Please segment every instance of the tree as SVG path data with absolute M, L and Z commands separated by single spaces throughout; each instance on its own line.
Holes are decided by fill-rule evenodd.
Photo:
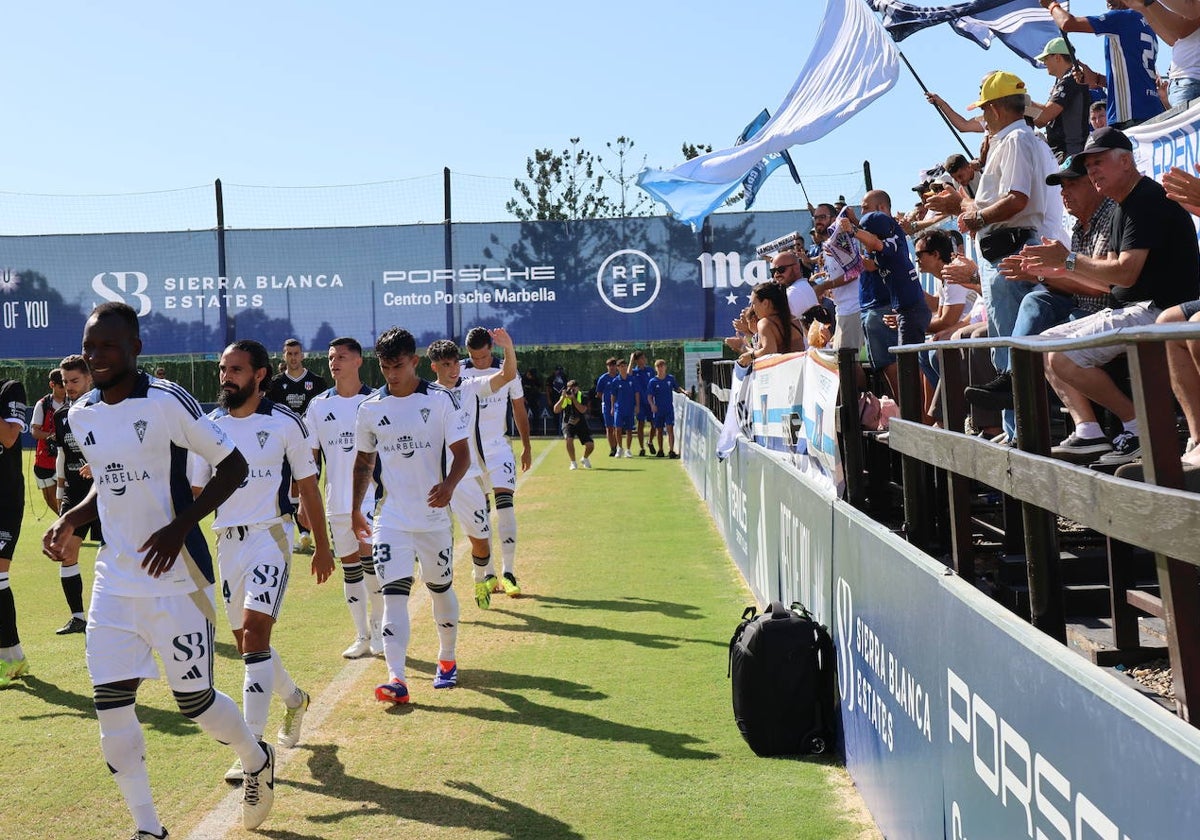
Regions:
M 646 155 L 642 156 L 641 164 L 637 166 L 630 166 L 630 154 L 635 144 L 633 140 L 622 135 L 617 138 L 615 142 L 606 142 L 606 146 L 616 159 L 616 165 L 610 169 L 599 156 L 596 161 L 616 185 L 617 194 L 615 200 L 608 204 L 613 216 L 620 218 L 651 215 L 653 204 L 647 193 L 638 187 L 636 182 L 637 172 L 645 167 Z
M 517 196 L 506 203 L 506 210 L 522 221 L 565 221 L 609 216 L 609 198 L 603 193 L 605 175 L 597 173 L 599 159 L 593 153 L 582 148 L 580 138 L 570 138 L 570 148 L 557 153 L 548 148 L 536 149 L 533 157 L 527 159 L 526 166 L 528 180 L 514 179 Z

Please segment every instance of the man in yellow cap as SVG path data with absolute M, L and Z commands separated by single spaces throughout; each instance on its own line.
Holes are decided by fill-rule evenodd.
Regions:
M 1045 129 L 1046 140 L 1059 163 L 1065 162 L 1067 158 L 1081 152 L 1089 134 L 1089 108 L 1091 101 L 1087 89 L 1072 76 L 1073 63 L 1070 49 L 1064 37 L 1057 37 L 1050 40 L 1036 59 L 1042 62 L 1055 82 L 1048 99 L 1035 121 L 1035 127 Z
M 1066 242 L 1060 188 L 1046 185 L 1046 177 L 1059 169 L 1049 147 L 1033 132 L 1024 119 L 1028 99 L 1025 83 L 1012 73 L 996 71 L 983 78 L 979 98 L 970 108 L 981 108 L 991 143 L 975 200 L 964 199 L 958 221 L 960 230 L 977 238 L 981 258 L 978 262 L 990 337 L 1011 336 L 1021 300 L 1036 285 L 1028 282 L 1008 280 L 998 272 L 1000 262 L 1027 244 L 1038 243 L 1043 236 Z M 1010 387 L 1008 348 L 995 348 L 992 353 L 994 365 L 999 374 L 995 381 L 979 387 L 986 391 Z M 1015 437 L 1015 422 L 1011 410 L 1005 412 L 1004 425 L 1011 442 Z M 966 395 L 970 400 L 976 388 L 967 388 Z

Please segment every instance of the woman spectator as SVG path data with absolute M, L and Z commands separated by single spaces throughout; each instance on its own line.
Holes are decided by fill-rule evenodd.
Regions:
M 805 350 L 805 340 L 801 327 L 792 320 L 784 289 L 773 281 L 756 285 L 751 296 L 751 307 L 757 320 L 756 330 L 757 340 L 754 347 L 742 353 L 737 362 L 744 366 L 751 364 L 755 358 L 765 355 Z

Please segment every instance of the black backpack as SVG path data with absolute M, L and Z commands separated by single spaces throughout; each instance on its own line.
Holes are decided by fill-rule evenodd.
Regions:
M 759 756 L 821 754 L 833 747 L 836 710 L 836 679 L 833 643 L 827 629 L 815 621 L 805 608 L 795 602 L 790 610 L 776 601 L 759 617 L 754 606 L 746 608 L 729 645 L 729 674 L 732 679 L 732 699 L 735 722 L 751 749 Z

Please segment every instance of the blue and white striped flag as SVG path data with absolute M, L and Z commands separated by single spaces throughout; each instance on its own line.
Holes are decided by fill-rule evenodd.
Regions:
M 1049 12 L 1042 8 L 1036 0 L 976 0 L 935 7 L 917 5 L 906 0 L 871 0 L 873 7 L 883 14 L 883 26 L 897 42 L 928 26 L 949 22 L 957 33 L 974 41 L 987 50 L 995 37 L 1035 67 L 1040 66 L 1035 58 L 1050 40 L 1061 35 Z
M 813 50 L 788 95 L 759 133 L 743 144 L 697 157 L 669 170 L 644 169 L 638 176 L 638 184 L 657 200 L 667 205 L 674 217 L 696 227 L 740 186 L 742 179 L 767 155 L 784 151 L 791 146 L 811 142 L 828 134 L 892 87 L 899 74 L 898 50 L 866 3 L 861 0 L 829 0 Z

